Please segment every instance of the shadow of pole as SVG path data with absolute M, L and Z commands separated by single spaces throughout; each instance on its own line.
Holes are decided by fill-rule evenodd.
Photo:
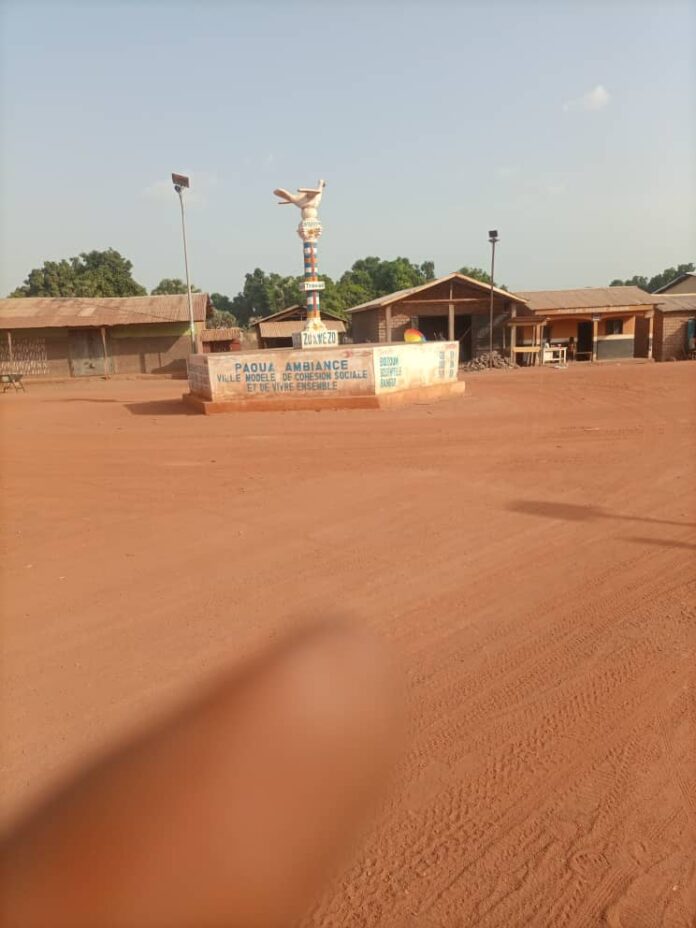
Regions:
M 127 410 L 133 415 L 153 416 L 162 415 L 170 415 L 193 416 L 199 415 L 197 411 L 186 405 L 182 399 L 168 399 L 166 400 L 126 403 L 124 405 Z
M 510 511 L 539 517 L 572 521 L 592 521 L 602 519 L 631 521 L 636 522 L 684 527 L 696 527 L 695 523 L 658 519 L 647 517 L 616 514 L 609 512 L 597 506 L 530 500 L 518 500 L 510 503 L 507 507 Z

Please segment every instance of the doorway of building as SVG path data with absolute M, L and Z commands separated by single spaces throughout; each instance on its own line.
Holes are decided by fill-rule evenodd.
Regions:
M 578 331 L 576 355 L 577 360 L 592 360 L 593 338 L 593 323 L 590 321 L 578 321 Z
M 104 350 L 100 331 L 96 329 L 69 330 L 69 346 L 71 371 L 73 376 L 105 375 Z
M 471 360 L 472 354 L 472 315 L 455 315 L 454 324 L 454 339 L 460 343 L 460 362 L 465 362 Z M 429 341 L 448 340 L 449 323 L 447 314 L 437 316 L 422 316 L 418 318 L 418 328 Z
M 418 327 L 428 341 L 448 340 L 448 319 L 447 315 L 440 315 L 436 316 L 421 316 L 418 320 Z

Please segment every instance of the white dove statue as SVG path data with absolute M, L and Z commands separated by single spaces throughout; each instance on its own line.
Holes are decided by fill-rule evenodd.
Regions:
M 273 191 L 274 195 L 280 198 L 279 205 L 295 205 L 301 209 L 302 219 L 316 219 L 319 204 L 321 200 L 324 188 L 326 185 L 325 180 L 319 180 L 317 188 L 299 188 L 296 194 L 291 193 L 283 188 L 278 188 Z

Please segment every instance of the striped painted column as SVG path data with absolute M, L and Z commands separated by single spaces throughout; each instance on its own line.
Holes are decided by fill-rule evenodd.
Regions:
M 317 244 L 315 240 L 307 240 L 305 239 L 303 243 L 304 259 L 304 278 L 306 282 L 316 282 L 318 279 L 317 262 Z M 306 302 L 307 324 L 314 323 L 319 323 L 321 319 L 320 310 L 320 297 L 319 290 L 308 289 L 306 292 Z

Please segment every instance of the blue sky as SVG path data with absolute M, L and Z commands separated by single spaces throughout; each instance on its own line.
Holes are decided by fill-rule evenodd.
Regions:
M 168 181 L 171 170 L 190 173 L 193 185 L 187 214 L 192 278 L 199 287 L 232 295 L 242 287 L 244 273 L 257 266 L 289 275 L 303 270 L 295 209 L 276 207 L 272 188 L 313 185 L 320 176 L 328 180 L 321 211 L 325 229 L 319 248 L 320 270 L 335 276 L 367 254 L 435 261 L 437 274 L 490 261 L 487 229 L 498 228 L 501 238 L 496 257 L 499 280 L 520 289 L 606 285 L 612 277 L 655 273 L 672 264 L 696 259 L 696 2 L 485 2 L 263 2 L 43 2 L 1 0 L 0 293 L 4 295 L 44 261 L 112 245 L 133 261 L 135 278 L 150 288 L 162 277 L 183 276 L 178 204 Z

